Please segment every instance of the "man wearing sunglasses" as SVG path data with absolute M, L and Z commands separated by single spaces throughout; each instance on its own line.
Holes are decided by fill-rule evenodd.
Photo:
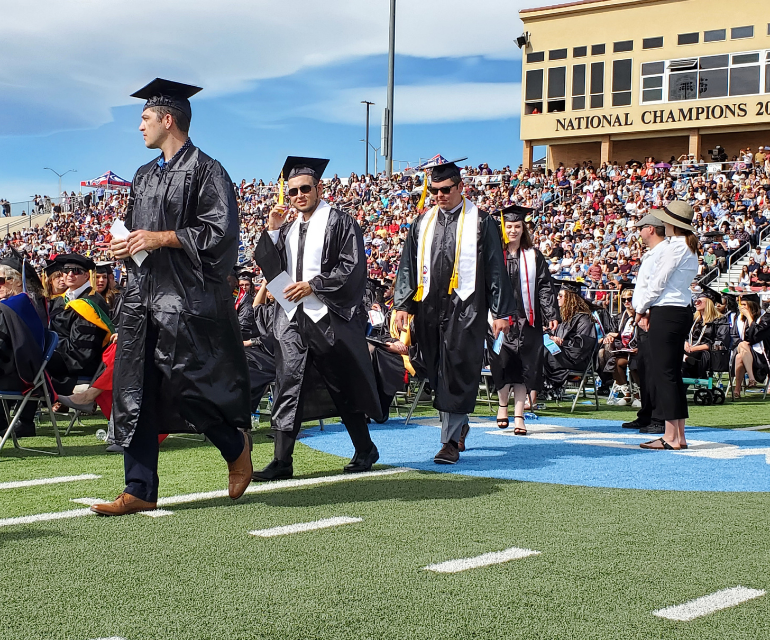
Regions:
M 281 292 L 289 304 L 280 300 L 275 309 L 273 328 L 276 341 L 276 383 L 271 421 L 275 436 L 274 459 L 262 470 L 254 473 L 254 480 L 275 480 L 293 476 L 293 449 L 302 422 L 326 417 L 340 416 L 355 448 L 354 456 L 343 471 L 350 473 L 368 471 L 380 456 L 368 433 L 367 416 L 378 421 L 383 414 L 366 340 L 366 314 L 364 305 L 367 265 L 362 231 L 353 217 L 331 206 L 323 200 L 322 175 L 329 160 L 289 156 L 282 170 L 280 181 L 286 179 L 291 207 L 299 213 L 293 222 L 287 222 L 289 207 L 279 202 L 270 210 L 267 232 L 262 234 L 253 255 L 270 284 L 279 275 L 288 276 L 294 281 Z
M 412 223 L 405 243 L 396 280 L 394 300 L 397 329 L 402 331 L 408 322 L 408 314 L 414 314 L 412 337 L 418 359 L 424 364 L 431 387 L 435 393 L 434 406 L 439 410 L 442 422 L 441 437 L 442 447 L 433 460 L 438 464 L 455 464 L 465 447 L 465 439 L 469 431 L 468 416 L 475 408 L 488 323 L 488 313 L 492 315 L 494 337 L 509 330 L 509 317 L 515 313 L 513 288 L 504 263 L 500 233 L 494 220 L 463 196 L 461 173 L 455 164 L 459 160 L 433 166 L 429 190 L 435 205 Z
M 109 318 L 109 309 L 106 300 L 91 287 L 90 275 L 95 266 L 92 259 L 73 253 L 57 256 L 56 260 L 64 277 L 67 288 L 63 296 L 56 297 L 51 304 L 51 329 L 59 335 L 59 343 L 48 367 L 56 392 L 61 395 L 71 394 L 79 378 L 91 378 L 101 365 L 103 352 L 115 328 Z

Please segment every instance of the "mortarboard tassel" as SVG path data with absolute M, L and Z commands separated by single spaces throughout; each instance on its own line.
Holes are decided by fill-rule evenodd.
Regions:
M 500 224 L 502 241 L 504 246 L 508 245 L 510 241 L 506 233 L 504 216 L 501 212 Z
M 279 190 L 278 205 L 283 205 L 284 203 L 284 180 L 283 173 L 281 173 L 279 180 Z
M 464 224 L 466 203 L 464 196 L 463 199 L 463 205 L 458 226 L 458 235 L 456 243 L 456 250 L 452 276 L 451 277 L 448 289 L 448 294 L 452 294 L 455 289 L 459 287 L 459 264 L 461 252 L 461 244 Z
M 419 201 L 417 207 L 418 210 L 422 210 L 424 208 L 427 192 L 427 187 L 428 177 L 426 172 L 424 176 L 422 193 Z

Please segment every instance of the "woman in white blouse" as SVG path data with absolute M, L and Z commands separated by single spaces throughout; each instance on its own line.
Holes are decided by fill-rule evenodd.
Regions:
M 634 298 L 637 324 L 648 332 L 648 340 L 653 350 L 648 377 L 654 407 L 652 420 L 665 422 L 665 432 L 663 437 L 640 445 L 643 449 L 678 450 L 687 448 L 685 436 L 685 421 L 688 416 L 686 391 L 681 372 L 684 349 L 693 316 L 690 286 L 697 273 L 698 265 L 698 241 L 691 225 L 694 209 L 685 202 L 677 200 L 654 213 L 665 225 L 668 242 L 655 257 L 655 274 Z

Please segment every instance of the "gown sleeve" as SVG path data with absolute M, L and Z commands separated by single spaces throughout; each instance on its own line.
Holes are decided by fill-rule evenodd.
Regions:
M 310 279 L 308 283 L 315 294 L 323 304 L 347 321 L 351 320 L 357 308 L 362 305 L 366 283 L 367 265 L 362 232 L 356 221 L 350 216 L 338 213 L 336 222 L 330 228 L 329 248 L 330 256 L 334 257 L 336 263 L 328 274 L 320 274 Z
M 86 376 L 92 373 L 101 361 L 102 347 L 105 337 L 105 331 L 77 315 L 68 330 L 62 328 L 57 330 L 58 323 L 54 321 L 54 329 L 59 336 L 59 340 L 56 350 L 71 376 Z M 64 321 L 69 314 L 75 314 L 75 311 L 67 310 L 57 316 L 58 320 Z
M 416 303 L 414 302 L 413 297 L 417 290 L 418 278 L 417 274 L 418 266 L 417 261 L 418 235 L 420 218 L 415 218 L 410 227 L 404 245 L 401 256 L 394 289 L 394 308 L 399 311 L 415 312 Z
M 588 314 L 584 313 L 578 313 L 569 322 L 563 337 L 563 343 L 560 347 L 568 359 L 575 364 L 585 361 L 592 353 L 596 343 L 596 335 L 592 317 Z
M 765 342 L 770 340 L 770 318 L 768 314 L 764 314 L 750 326 L 745 329 L 745 340 L 752 345 L 761 342 Z
M 540 251 L 536 249 L 536 270 L 538 298 L 540 306 L 543 321 L 547 323 L 552 320 L 561 321 L 560 311 L 558 306 L 551 276 L 544 257 Z
M 494 319 L 500 319 L 523 314 L 523 309 L 517 309 L 512 284 L 505 263 L 500 233 L 491 216 L 485 215 L 481 221 L 481 228 L 480 239 L 485 278 L 486 295 L 489 309 Z

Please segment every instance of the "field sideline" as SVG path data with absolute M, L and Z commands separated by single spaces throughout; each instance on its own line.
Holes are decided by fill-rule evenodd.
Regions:
M 296 478 L 326 478 L 325 483 L 255 490 L 234 504 L 224 497 L 163 505 L 168 515 L 111 519 L 92 516 L 0 527 L 3 560 L 0 591 L 4 602 L 0 638 L 90 640 L 115 637 L 130 640 L 226 639 L 533 638 L 770 638 L 770 601 L 765 595 L 684 623 L 660 618 L 652 612 L 738 586 L 768 590 L 770 502 L 766 493 L 648 491 L 582 487 L 410 471 L 336 481 L 345 460 L 304 446 L 300 440 L 295 457 Z M 8 447 L 0 454 L 0 519 L 85 509 L 76 499 L 112 499 L 122 488 L 122 460 L 106 454 L 93 432 L 104 424 L 92 418 L 65 441 L 65 458 L 19 453 Z M 226 469 L 214 447 L 191 439 L 172 438 L 161 446 L 161 497 L 220 490 L 226 486 Z M 711 427 L 749 427 L 768 423 L 765 402 L 753 398 L 721 407 L 691 407 L 691 423 Z M 537 550 L 537 554 L 449 574 L 426 571 L 427 566 L 512 549 Z M 320 529 L 261 538 L 253 532 L 335 518 L 351 519 Z M 573 417 L 624 420 L 633 416 L 631 409 L 604 407 L 598 412 L 580 404 Z M 255 435 L 254 466 L 268 463 L 273 448 L 262 427 Z M 4 483 L 83 475 L 100 477 L 4 489 Z M 562 410 L 548 410 L 540 418 L 570 416 Z M 50 447 L 50 437 L 22 442 Z

